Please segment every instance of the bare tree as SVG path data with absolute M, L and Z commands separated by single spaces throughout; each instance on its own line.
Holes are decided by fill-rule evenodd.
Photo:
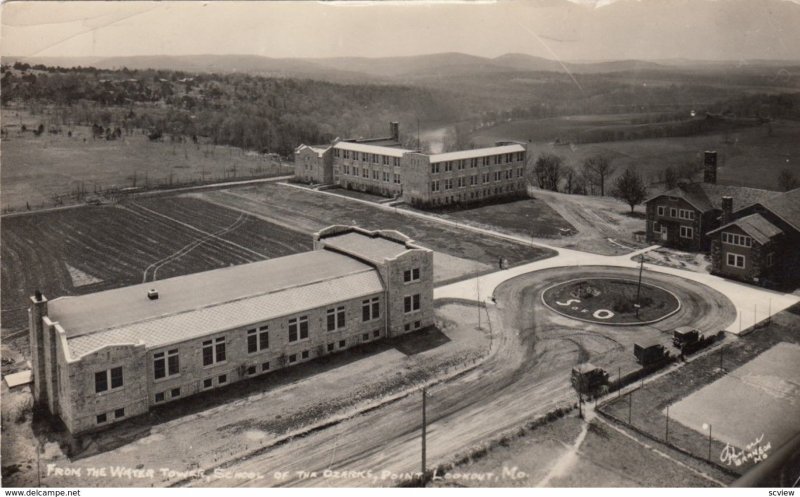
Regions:
M 647 188 L 641 176 L 631 168 L 627 168 L 621 176 L 615 181 L 612 193 L 613 196 L 627 203 L 631 208 L 632 214 L 635 206 L 641 203 L 645 200 L 647 193 Z
M 536 160 L 533 170 L 533 174 L 537 184 L 540 188 L 554 191 L 558 191 L 558 186 L 562 171 L 561 167 L 563 159 L 557 155 L 546 153 L 542 153 Z
M 664 182 L 667 189 L 672 189 L 677 187 L 678 183 L 678 172 L 671 165 L 665 169 L 663 173 L 664 177 Z
M 600 195 L 604 197 L 605 191 L 605 180 L 614 173 L 615 169 L 611 164 L 607 157 L 600 155 L 587 158 L 584 162 L 583 167 L 585 174 L 593 183 L 598 185 L 600 189 Z
M 578 180 L 578 174 L 574 168 L 570 166 L 566 166 L 563 168 L 562 177 L 565 179 L 564 192 L 570 194 L 574 193 L 577 186 Z

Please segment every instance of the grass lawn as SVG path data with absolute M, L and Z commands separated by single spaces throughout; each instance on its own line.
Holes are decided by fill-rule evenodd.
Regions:
M 613 279 L 581 279 L 559 284 L 544 291 L 543 298 L 546 304 L 555 311 L 576 318 L 603 324 L 635 324 L 658 320 L 678 309 L 679 301 L 672 293 L 655 286 L 643 283 L 639 293 L 637 281 Z M 637 315 L 634 305 L 637 301 L 638 294 L 641 307 Z
M 139 187 L 185 183 L 203 180 L 240 178 L 293 173 L 292 165 L 280 166 L 262 155 L 246 152 L 239 148 L 207 144 L 171 143 L 168 138 L 161 142 L 152 142 L 139 130 L 113 141 L 93 138 L 89 127 L 75 126 L 72 130 L 72 137 L 67 137 L 65 126 L 63 134 L 55 135 L 46 133 L 38 137 L 29 132 L 19 134 L 14 130 L 2 143 L 2 169 L 0 173 L 0 188 L 3 209 L 25 210 L 28 204 L 33 208 L 53 206 L 53 195 L 66 195 L 83 186 L 90 195 L 97 189 L 134 187 Z M 3 121 L 18 119 L 9 111 L 2 110 Z
M 563 134 L 560 129 L 579 129 L 593 126 L 599 123 L 564 117 L 560 118 L 505 123 L 476 132 L 474 141 L 481 145 L 493 144 L 497 139 L 533 140 L 535 144 L 533 150 L 534 157 L 543 152 L 553 153 L 562 157 L 567 165 L 579 168 L 586 158 L 598 154 L 603 154 L 610 158 L 618 173 L 629 167 L 639 170 L 646 178 L 653 180 L 668 166 L 676 167 L 689 162 L 700 167 L 702 163 L 702 155 L 704 150 L 716 150 L 719 155 L 718 180 L 720 184 L 729 184 L 779 190 L 778 174 L 784 167 L 797 171 L 800 154 L 800 122 L 788 121 L 773 121 L 771 135 L 766 127 L 753 127 L 704 135 L 565 145 L 553 145 L 552 141 Z M 589 116 L 599 119 L 604 116 Z

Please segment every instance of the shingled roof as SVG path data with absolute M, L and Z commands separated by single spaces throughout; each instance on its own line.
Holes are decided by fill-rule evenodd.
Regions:
M 726 224 L 708 233 L 710 235 L 728 228 L 732 226 L 736 226 L 761 244 L 767 243 L 773 237 L 783 233 L 784 232 L 775 226 L 759 214 L 751 214 Z
M 800 187 L 788 192 L 775 196 L 763 201 L 759 202 L 762 206 L 790 225 L 800 232 Z
M 782 195 L 778 192 L 753 188 L 728 185 L 722 185 L 707 183 L 690 183 L 667 191 L 648 199 L 646 203 L 663 196 L 674 197 L 683 199 L 701 212 L 705 212 L 715 209 L 722 210 L 722 197 L 728 196 L 733 199 L 733 212 L 737 211 L 754 204 L 764 202 L 774 197 Z

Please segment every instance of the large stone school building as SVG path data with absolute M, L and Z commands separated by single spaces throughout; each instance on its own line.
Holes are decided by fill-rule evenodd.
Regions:
M 30 299 L 30 334 L 35 402 L 61 419 L 71 433 L 88 432 L 145 413 L 157 405 L 182 399 L 369 342 L 399 335 L 433 325 L 433 253 L 397 231 L 370 231 L 348 226 L 332 226 L 314 234 L 314 251 L 264 261 L 188 275 L 80 296 L 61 297 L 50 301 L 38 292 Z

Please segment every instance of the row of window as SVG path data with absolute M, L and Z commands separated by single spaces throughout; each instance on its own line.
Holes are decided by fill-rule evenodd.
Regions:
M 694 239 L 694 231 L 693 227 L 681 225 L 679 231 L 679 237 L 687 239 Z M 653 231 L 655 234 L 666 233 L 667 231 L 667 227 L 657 222 L 653 222 Z
M 726 264 L 729 266 L 741 269 L 743 269 L 745 266 L 746 257 L 744 255 L 728 252 L 726 254 Z M 769 253 L 766 257 L 765 263 L 766 267 L 772 267 L 774 263 L 774 253 Z
M 673 208 L 669 208 L 669 216 L 673 218 L 688 220 L 695 220 L 695 211 L 687 209 L 680 209 L 672 207 Z M 666 216 L 667 212 L 667 207 L 663 206 L 657 206 L 657 214 L 660 216 Z
M 443 205 L 472 200 L 476 200 L 484 198 L 488 198 L 513 192 L 517 190 L 522 190 L 526 185 L 521 181 L 515 185 L 513 183 L 498 187 L 482 189 L 441 197 L 435 197 L 430 200 L 433 205 Z
M 442 172 L 449 172 L 455 170 L 463 170 L 467 168 L 476 168 L 479 164 L 483 166 L 503 164 L 524 160 L 524 152 L 502 154 L 477 158 L 431 163 L 431 173 L 436 174 Z
M 104 424 L 112 420 L 120 419 L 125 417 L 125 408 L 118 408 L 113 411 L 96 415 L 96 424 Z
M 420 280 L 420 268 L 412 268 L 414 269 L 404 270 L 404 282 L 407 283 Z
M 379 164 L 396 166 L 400 165 L 400 157 L 391 157 L 380 154 L 372 154 L 364 152 L 345 150 L 334 148 L 333 155 L 337 158 L 350 159 L 358 161 L 369 162 L 375 164 Z
M 401 184 L 401 175 L 396 173 L 389 173 L 388 171 L 372 170 L 371 178 L 374 180 L 388 183 Z M 370 169 L 366 168 L 359 169 L 359 167 L 355 166 L 344 165 L 342 168 L 342 174 L 345 175 L 360 176 L 369 179 L 370 177 Z
M 449 178 L 441 180 L 433 180 L 431 183 L 431 192 L 446 191 L 455 188 L 465 188 L 468 186 L 474 186 L 491 182 L 500 182 L 498 181 L 513 179 L 514 175 L 514 171 L 510 169 L 503 171 L 496 171 L 493 173 L 483 173 L 480 178 L 480 183 L 478 175 L 472 175 L 467 177 L 463 176 L 455 178 Z M 517 178 L 522 177 L 524 171 L 520 168 L 517 172 Z
M 721 235 L 722 242 L 727 244 L 736 245 L 744 247 L 752 247 L 752 238 L 748 236 L 736 234 L 735 233 L 723 232 Z

